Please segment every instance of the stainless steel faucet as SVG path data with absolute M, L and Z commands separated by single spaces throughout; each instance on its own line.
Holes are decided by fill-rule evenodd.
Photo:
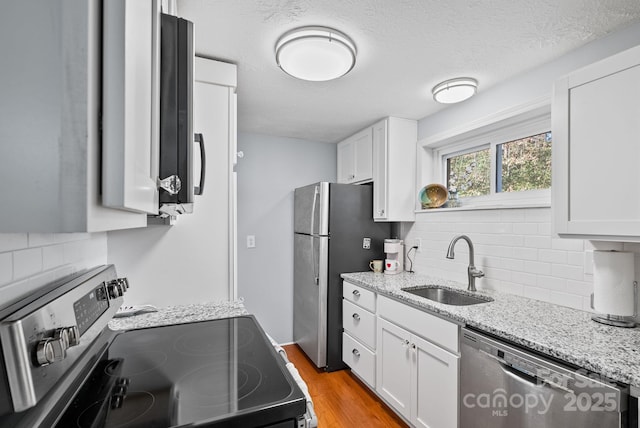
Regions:
M 473 244 L 471 240 L 468 236 L 464 235 L 455 236 L 449 245 L 447 253 L 446 258 L 450 259 L 454 259 L 455 256 L 454 251 L 454 247 L 458 240 L 462 239 L 466 241 L 469 247 L 469 265 L 467 270 L 468 272 L 468 291 L 476 291 L 475 283 L 475 279 L 479 278 L 484 276 L 484 273 L 476 268 L 474 264 L 474 248 Z

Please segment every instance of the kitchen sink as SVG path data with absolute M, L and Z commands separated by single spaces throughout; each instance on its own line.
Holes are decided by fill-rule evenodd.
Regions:
M 428 285 L 422 286 L 401 289 L 403 291 L 443 304 L 458 306 L 465 306 L 491 302 L 493 299 L 484 296 L 467 294 L 461 291 L 459 291 L 434 285 Z

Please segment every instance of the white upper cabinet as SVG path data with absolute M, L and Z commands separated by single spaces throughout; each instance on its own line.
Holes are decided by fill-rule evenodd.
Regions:
M 555 82 L 552 116 L 553 146 L 553 200 L 555 232 L 562 236 L 599 240 L 640 241 L 640 135 L 640 45 L 581 69 Z
M 0 214 L 0 232 L 88 232 L 146 226 L 146 214 L 107 208 L 102 205 L 100 186 L 101 147 L 100 114 L 101 107 L 102 19 L 102 2 L 93 0 L 70 0 L 62 2 L 15 2 L 0 15 L 0 50 L 3 60 L 3 74 L 0 85 L 0 182 L 3 186 L 2 197 L 4 208 Z
M 415 159 L 417 135 L 417 121 L 390 117 L 373 125 L 373 180 L 374 186 L 373 209 L 373 218 L 377 221 L 415 221 L 415 200 L 414 189 L 416 160 Z
M 158 0 L 147 1 L 129 0 L 110 0 L 104 3 L 103 24 L 104 28 L 103 51 L 103 125 L 102 178 L 103 204 L 109 207 L 153 214 L 158 214 L 158 197 L 159 109 L 160 31 L 160 9 Z
M 372 180 L 372 159 L 373 153 L 372 132 L 372 128 L 368 127 L 339 143 L 337 147 L 337 167 L 338 175 L 337 179 L 338 183 L 351 183 L 351 184 L 368 182 Z

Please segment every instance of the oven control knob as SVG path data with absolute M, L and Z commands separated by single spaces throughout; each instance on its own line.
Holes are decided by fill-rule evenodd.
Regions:
M 106 285 L 108 294 L 111 299 L 115 299 L 122 296 L 124 292 L 122 288 L 122 285 L 117 281 L 119 280 L 111 280 L 113 281 L 109 281 Z
M 72 347 L 78 345 L 80 340 L 80 335 L 79 330 L 77 326 L 71 326 L 67 327 L 58 329 L 54 335 L 54 338 L 62 338 L 66 344 L 66 348 Z
M 65 344 L 61 338 L 56 339 L 54 338 L 47 338 L 41 340 L 38 344 L 36 350 L 36 358 L 39 365 L 44 366 L 64 359 L 66 355 L 66 351 Z
M 121 287 L 124 293 L 125 292 L 129 289 L 129 284 L 127 276 L 122 278 L 119 278 L 116 280 Z

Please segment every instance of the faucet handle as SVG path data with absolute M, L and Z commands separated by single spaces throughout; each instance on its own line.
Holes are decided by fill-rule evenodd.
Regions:
M 469 270 L 469 274 L 475 278 L 484 277 L 484 272 L 474 267 L 470 267 Z

